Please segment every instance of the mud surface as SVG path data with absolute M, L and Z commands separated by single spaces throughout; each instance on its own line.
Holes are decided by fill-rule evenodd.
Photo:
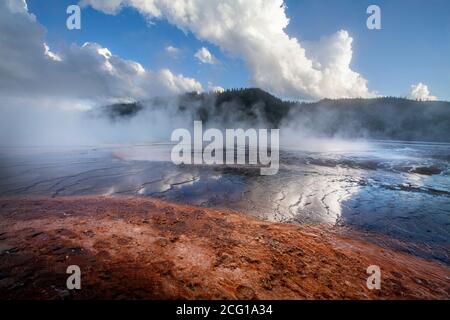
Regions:
M 424 299 L 450 299 L 450 269 L 444 265 L 362 241 L 359 232 L 329 226 L 295 225 L 266 222 L 228 210 L 209 209 L 169 203 L 149 198 L 115 196 L 102 197 L 65 197 L 38 199 L 17 198 L 0 200 L 0 299 L 28 298 L 33 299 L 181 299 Z M 70 265 L 80 265 L 82 290 L 66 290 L 66 268 Z M 366 268 L 371 265 L 381 266 L 381 290 L 369 290 L 366 286 Z

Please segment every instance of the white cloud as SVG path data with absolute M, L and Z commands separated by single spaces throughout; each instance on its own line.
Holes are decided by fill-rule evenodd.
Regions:
M 171 46 L 170 45 L 165 48 L 166 53 L 173 57 L 177 57 L 180 52 L 180 49 L 176 48 L 177 47 Z
M 433 101 L 437 100 L 437 96 L 432 96 L 429 91 L 428 86 L 422 83 L 417 83 L 419 84 L 413 85 L 412 84 L 411 89 L 410 96 L 409 97 L 415 100 L 424 101 Z
M 6 0 L 6 5 L 11 12 L 16 13 L 20 12 L 22 13 L 26 13 L 28 10 L 27 4 L 25 0 Z M 33 20 L 35 19 L 34 16 L 31 15 Z
M 352 48 L 352 39 L 346 31 L 342 30 L 315 43 L 300 43 L 298 39 L 288 35 L 285 30 L 289 22 L 282 0 L 248 0 L 244 1 L 230 0 L 145 0 L 81 0 L 82 4 L 89 5 L 106 13 L 115 14 L 124 6 L 132 6 L 149 19 L 166 19 L 185 32 L 193 32 L 198 38 L 219 46 L 222 50 L 244 59 L 248 67 L 255 85 L 284 97 L 314 99 L 326 97 L 332 98 L 345 97 L 369 97 L 375 95 L 367 89 L 367 81 L 359 74 L 351 69 L 350 65 L 353 53 Z
M 210 82 L 208 82 L 208 91 L 213 92 L 215 92 L 220 93 L 225 91 L 226 90 L 222 87 L 221 86 L 217 86 L 213 84 Z
M 207 64 L 214 64 L 218 61 L 217 60 L 210 52 L 207 48 L 203 47 L 196 52 L 194 56 L 201 62 Z
M 155 90 L 153 95 L 160 95 L 165 92 L 169 91 L 171 94 L 183 92 L 191 92 L 193 91 L 198 92 L 202 92 L 202 86 L 194 79 L 190 78 L 186 78 L 180 75 L 181 76 L 174 75 L 169 69 L 164 69 L 156 73 L 153 80 L 156 80 L 154 84 L 155 86 L 154 88 Z
M 147 70 L 140 64 L 134 61 L 123 59 L 96 43 L 86 43 L 81 47 L 74 44 L 57 52 L 53 52 L 44 41 L 45 29 L 36 22 L 35 17 L 27 11 L 26 4 L 23 0 L 0 1 L 0 70 L 0 96 L 10 99 L 15 97 L 17 101 L 32 97 L 29 101 L 46 100 L 51 100 L 58 104 L 65 104 L 64 101 L 89 101 L 91 105 L 122 100 L 139 100 L 148 98 L 155 95 L 169 95 L 187 91 L 202 91 L 202 86 L 196 80 L 179 75 L 174 75 L 170 70 L 153 71 Z
M 49 47 L 46 43 L 44 43 L 45 55 L 51 59 L 55 61 L 62 61 L 61 57 L 51 51 Z

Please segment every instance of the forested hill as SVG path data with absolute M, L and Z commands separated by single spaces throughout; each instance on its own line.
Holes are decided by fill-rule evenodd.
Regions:
M 188 93 L 172 99 L 157 98 L 142 103 L 118 104 L 102 108 L 113 120 L 137 116 L 145 109 L 170 111 L 174 115 L 190 120 L 194 119 L 201 120 L 206 124 L 218 124 L 232 128 L 237 127 L 255 127 L 290 128 L 320 136 L 336 136 L 347 138 L 393 139 L 393 140 L 450 142 L 450 103 L 439 101 L 428 102 L 422 101 L 415 101 L 402 98 L 387 97 L 370 99 L 326 99 L 313 103 L 284 101 L 258 88 L 228 90 L 221 93 Z

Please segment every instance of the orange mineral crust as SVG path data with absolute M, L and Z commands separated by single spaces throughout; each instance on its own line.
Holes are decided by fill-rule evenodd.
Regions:
M 418 257 L 380 247 L 362 240 L 356 231 L 349 232 L 323 225 L 294 225 L 265 222 L 235 212 L 194 207 L 138 197 L 69 197 L 52 199 L 13 198 L 0 200 L 0 299 L 26 298 L 31 299 L 296 299 L 450 299 L 450 268 Z M 366 270 L 369 265 L 378 265 L 381 269 L 381 290 L 369 290 L 366 285 L 367 275 Z M 67 268 L 71 265 L 78 265 L 81 270 L 81 290 L 68 290 L 66 286 Z

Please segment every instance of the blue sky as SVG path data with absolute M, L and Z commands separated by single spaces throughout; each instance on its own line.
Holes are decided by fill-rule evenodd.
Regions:
M 351 68 L 367 79 L 369 89 L 383 95 L 404 96 L 408 95 L 411 85 L 421 82 L 427 85 L 432 94 L 443 100 L 450 100 L 450 0 L 391 0 L 387 1 L 321 0 L 288 0 L 286 13 L 290 20 L 286 33 L 303 41 L 314 41 L 343 29 L 347 30 L 353 39 L 353 54 Z M 137 61 L 147 68 L 154 70 L 168 68 L 174 72 L 197 79 L 206 87 L 209 82 L 226 88 L 250 86 L 250 73 L 243 59 L 223 52 L 213 44 L 199 40 L 191 33 L 185 33 L 164 20 L 156 20 L 151 25 L 134 9 L 125 9 L 116 15 L 108 15 L 89 7 L 82 9 L 82 29 L 69 31 L 66 27 L 66 7 L 77 2 L 73 0 L 28 0 L 29 11 L 36 15 L 39 23 L 47 29 L 46 41 L 54 52 L 73 43 L 81 45 L 85 42 L 96 42 L 123 58 Z M 371 4 L 380 5 L 382 16 L 382 30 L 368 30 L 366 26 L 366 8 Z M 221 63 L 213 65 L 200 63 L 194 56 L 195 52 L 204 45 Z M 166 54 L 165 48 L 170 45 L 182 50 L 176 59 Z

